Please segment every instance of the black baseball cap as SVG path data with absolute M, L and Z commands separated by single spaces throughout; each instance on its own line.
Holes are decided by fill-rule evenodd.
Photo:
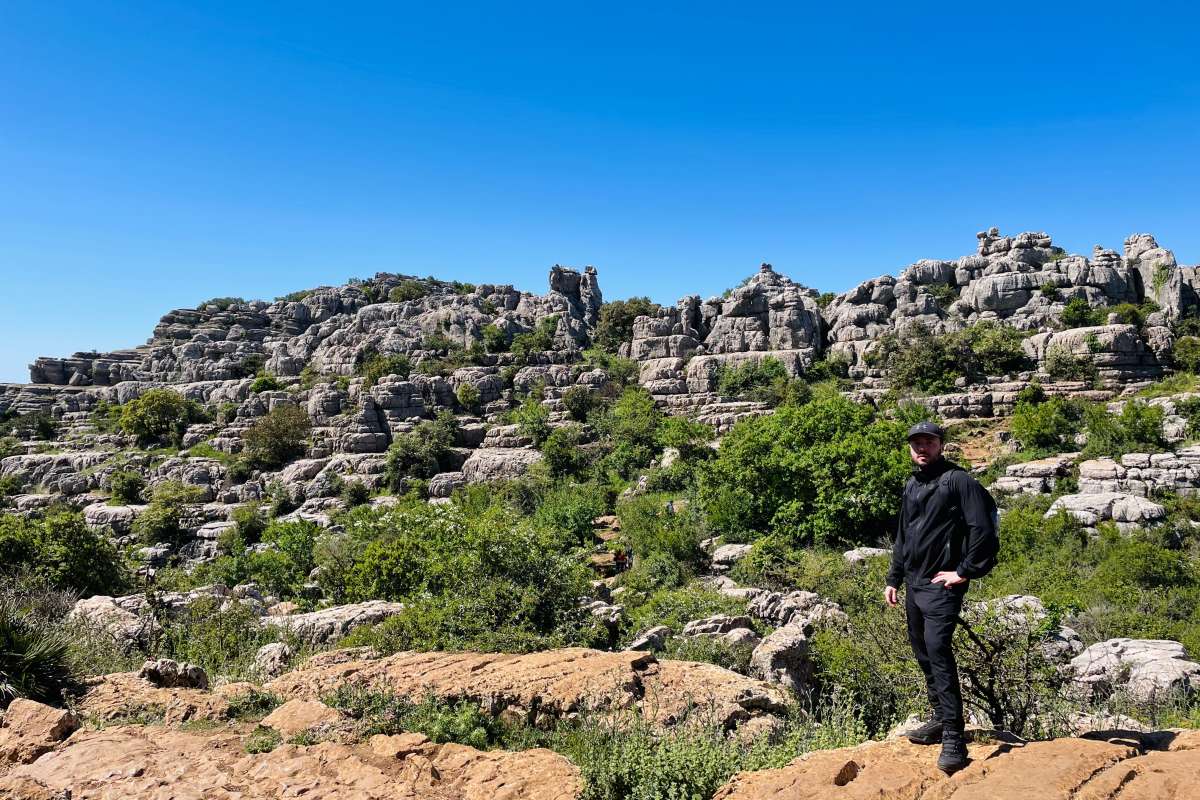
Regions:
M 917 424 L 910 428 L 907 435 L 907 439 L 911 440 L 914 436 L 921 435 L 929 435 L 938 437 L 940 440 L 945 441 L 945 432 L 943 428 L 934 423 L 928 421 L 924 421 Z

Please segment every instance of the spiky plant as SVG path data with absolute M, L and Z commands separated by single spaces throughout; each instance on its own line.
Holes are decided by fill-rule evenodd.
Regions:
M 21 607 L 14 597 L 0 597 L 0 707 L 6 707 L 14 699 L 20 697 L 48 703 L 62 702 L 63 691 L 72 685 L 72 674 L 69 664 L 69 638 L 60 628 L 43 624 Z

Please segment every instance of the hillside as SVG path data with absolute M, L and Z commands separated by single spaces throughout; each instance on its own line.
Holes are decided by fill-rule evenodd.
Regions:
M 718 298 L 685 297 L 665 309 L 641 297 L 605 302 L 596 269 L 551 268 L 547 294 L 389 274 L 261 302 L 225 297 L 166 313 L 144 346 L 36 359 L 27 384 L 0 384 L 0 704 L 0 797 L 157 797 L 170 784 L 183 796 L 304 796 L 523 797 L 1027 797 L 1039 785 L 1052 797 L 1183 797 L 1200 773 L 1194 732 L 1200 708 L 1200 277 L 1145 233 L 1127 237 L 1122 250 L 1069 255 L 1042 232 L 1005 236 L 981 231 L 973 255 L 923 261 L 835 296 L 798 284 L 766 265 Z M 996 572 L 972 586 L 957 645 L 975 744 L 972 767 L 947 780 L 931 767 L 936 754 L 895 740 L 926 703 L 900 610 L 884 610 L 880 594 L 908 461 L 903 432 L 921 418 L 938 418 L 951 430 L 950 455 L 975 471 L 1000 502 L 1002 552 Z

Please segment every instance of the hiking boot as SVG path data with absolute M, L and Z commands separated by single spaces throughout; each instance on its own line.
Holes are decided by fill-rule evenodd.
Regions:
M 964 768 L 968 763 L 967 747 L 963 732 L 951 729 L 945 729 L 942 741 L 942 747 L 937 763 L 937 767 L 948 775 Z
M 931 745 L 942 741 L 943 733 L 943 725 L 938 719 L 934 718 L 924 723 L 907 734 L 909 741 L 915 744 L 922 745 Z

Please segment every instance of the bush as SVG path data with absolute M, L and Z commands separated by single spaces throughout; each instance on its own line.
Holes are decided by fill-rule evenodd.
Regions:
M 250 389 L 251 393 L 256 394 L 267 391 L 277 391 L 283 389 L 283 385 L 277 378 L 266 373 L 260 373 L 251 384 Z
M 597 404 L 593 391 L 590 387 L 582 385 L 575 385 L 566 389 L 561 398 L 564 406 L 571 418 L 579 422 L 585 422 L 589 414 Z
M 1027 368 L 1029 363 L 1021 345 L 1024 334 L 1009 326 L 987 320 L 960 331 L 943 335 L 934 334 L 922 325 L 914 325 L 903 339 L 891 334 L 880 339 L 877 349 L 871 353 L 869 360 L 885 367 L 892 387 L 929 392 L 952 391 L 956 378 L 965 377 L 971 380 L 979 380 L 990 375 L 1007 374 Z
M 142 446 L 163 443 L 169 443 L 179 446 L 185 431 L 191 423 L 205 421 L 207 417 L 199 404 L 185 399 L 173 390 L 159 388 L 150 390 L 141 396 L 122 405 L 120 417 L 120 427 L 135 437 Z
M 542 444 L 541 449 L 544 464 L 552 477 L 575 476 L 588 465 L 587 455 L 579 449 L 584 438 L 582 426 L 575 424 L 568 424 L 553 430 Z
M 368 503 L 370 499 L 370 490 L 366 484 L 361 481 L 353 480 L 355 481 L 346 481 L 340 496 L 350 509 Z
M 485 349 L 488 353 L 502 353 L 507 351 L 509 347 L 509 340 L 507 334 L 501 329 L 492 323 L 483 328 L 482 332 L 482 336 Z
M 633 335 L 633 326 L 637 316 L 654 316 L 663 309 L 660 305 L 651 301 L 648 297 L 634 297 L 627 300 L 620 300 L 602 304 L 600 311 L 600 316 L 593 340 L 594 346 L 611 353 L 616 353 L 622 343 L 631 342 Z
M 528 364 L 532 362 L 537 354 L 554 348 L 554 342 L 559 320 L 559 315 L 552 315 L 541 320 L 533 331 L 516 335 L 511 342 L 510 348 L 518 364 Z
M 203 597 L 194 601 L 175 617 L 163 615 L 163 632 L 159 642 L 160 656 L 193 663 L 204 668 L 212 678 L 225 677 L 232 680 L 258 679 L 253 659 L 260 647 L 280 640 L 281 635 L 278 629 L 262 626 L 253 611 L 242 604 L 234 603 L 222 608 L 219 598 Z
M 911 467 L 904 443 L 907 427 L 916 420 L 917 410 L 906 410 L 896 419 L 880 419 L 871 408 L 851 402 L 834 391 L 823 391 L 804 406 L 783 406 L 774 415 L 744 419 L 723 439 L 719 453 L 699 473 L 697 494 L 711 530 L 725 535 L 728 541 L 747 541 L 773 531 L 796 543 L 860 544 L 893 527 L 902 487 Z
M 358 722 L 359 732 L 361 736 L 392 735 L 404 732 L 421 733 L 435 743 L 459 743 L 483 750 L 495 747 L 502 735 L 502 725 L 494 718 L 483 713 L 478 703 L 470 701 L 449 702 L 431 695 L 416 703 L 387 691 L 375 691 L 354 686 L 342 685 L 333 694 L 323 698 L 326 704 L 342 711 Z
M 198 487 L 186 485 L 177 481 L 169 481 L 160 484 L 154 488 L 150 504 L 133 522 L 132 530 L 144 544 L 155 544 L 163 541 L 178 545 L 187 534 L 182 525 L 182 518 L 187 505 L 200 502 L 204 492 Z
M 57 434 L 59 423 L 47 412 L 33 412 L 28 414 L 11 416 L 0 416 L 0 436 L 11 437 L 20 440 L 41 440 L 46 441 L 54 439 Z
M 1067 329 L 1103 325 L 1107 316 L 1105 308 L 1092 308 L 1086 299 L 1076 297 L 1071 299 L 1066 303 L 1061 316 L 1062 326 Z
M 364 385 L 369 388 L 374 385 L 380 378 L 390 375 L 397 375 L 404 379 L 408 378 L 412 370 L 411 362 L 407 355 L 399 354 L 387 354 L 371 353 L 361 360 L 356 367 L 355 371 L 357 375 L 365 378 Z
M 458 386 L 455 391 L 455 395 L 458 402 L 463 408 L 473 413 L 479 410 L 481 405 L 480 400 L 481 396 L 479 390 L 473 383 L 465 382 Z
M 428 292 L 427 288 L 419 281 L 411 280 L 404 280 L 400 284 L 389 291 L 388 298 L 388 302 L 399 303 L 417 300 L 423 298 Z
M 413 431 L 396 436 L 387 452 L 385 473 L 386 481 L 393 491 L 402 491 L 406 480 L 412 478 L 427 479 L 450 468 L 449 459 L 456 435 L 457 425 L 452 414 L 445 411 L 434 420 L 425 420 L 417 424 Z
M 1173 352 L 1174 361 L 1177 367 L 1193 374 L 1200 373 L 1200 337 L 1194 336 L 1185 336 L 1176 340 Z
M 205 309 L 208 305 L 216 306 L 219 311 L 225 311 L 234 305 L 246 304 L 244 298 L 238 297 L 216 297 L 202 302 L 196 306 L 197 309 Z
M 1148 405 L 1139 401 L 1132 400 L 1125 403 L 1120 414 L 1110 414 L 1104 406 L 1098 405 L 1088 407 L 1085 412 L 1087 443 L 1083 451 L 1084 457 L 1108 456 L 1114 458 L 1133 452 L 1160 452 L 1166 447 L 1162 432 L 1164 412 L 1161 407 Z
M 93 532 L 85 525 L 81 514 L 61 508 L 52 508 L 39 518 L 0 515 L 0 552 L 4 553 L 3 568 L 29 576 L 58 589 L 75 591 L 84 596 L 99 594 L 117 595 L 128 586 L 128 576 L 120 555 L 107 537 Z
M 245 459 L 257 469 L 270 469 L 277 468 L 305 453 L 305 442 L 311 430 L 311 424 L 306 410 L 296 405 L 288 403 L 277 405 L 265 416 L 256 421 L 243 435 L 245 446 Z
M 144 478 L 139 472 L 132 470 L 122 470 L 112 474 L 108 480 L 108 486 L 111 496 L 111 500 L 119 504 L 136 504 L 141 502 L 141 495 L 146 483 Z
M 1044 368 L 1046 373 L 1055 380 L 1094 381 L 1099 373 L 1090 355 L 1074 355 L 1063 346 L 1051 346 L 1046 354 Z
M 624 387 L 636 381 L 640 369 L 637 361 L 608 353 L 602 350 L 593 348 L 583 352 L 585 363 L 595 369 L 603 369 L 611 381 L 619 387 Z
M 775 407 L 785 402 L 800 403 L 807 401 L 809 394 L 808 386 L 802 381 L 791 378 L 783 364 L 777 359 L 768 356 L 759 361 L 749 361 L 738 366 L 721 365 L 718 371 L 718 393 L 724 396 L 751 399 Z
M 681 588 L 663 589 L 655 592 L 640 603 L 631 603 L 626 609 L 630 622 L 625 639 L 630 641 L 638 633 L 659 625 L 667 626 L 677 633 L 682 631 L 687 622 L 720 614 L 737 616 L 746 614 L 747 603 L 744 599 L 731 598 L 696 583 Z
M 634 386 L 626 388 L 607 412 L 595 422 L 596 429 L 606 437 L 611 449 L 600 468 L 605 471 L 611 471 L 623 478 L 630 478 L 639 470 L 649 465 L 658 452 L 658 430 L 662 420 L 662 415 L 655 406 L 652 396 L 643 388 Z
M 539 446 L 549 437 L 551 430 L 549 423 L 550 413 L 548 409 L 542 402 L 542 386 L 536 386 L 512 413 L 513 420 L 517 424 L 522 435 L 527 436 L 532 439 L 535 446 Z
M 1042 403 L 1018 402 L 1011 417 L 1011 430 L 1014 438 L 1020 443 L 1022 450 L 1035 453 L 1056 453 L 1074 448 L 1074 437 L 1082 430 L 1083 408 L 1080 403 L 1057 396 Z
M 716 637 L 690 637 L 674 636 L 668 640 L 660 657 L 668 659 L 710 663 L 743 674 L 749 674 L 750 664 L 754 646 L 748 643 L 732 643 Z
M 76 684 L 69 663 L 70 637 L 62 630 L 48 625 L 23 610 L 12 597 L 0 597 L 0 708 L 5 708 L 14 698 L 24 698 L 53 705 L 61 705 L 65 692 Z

